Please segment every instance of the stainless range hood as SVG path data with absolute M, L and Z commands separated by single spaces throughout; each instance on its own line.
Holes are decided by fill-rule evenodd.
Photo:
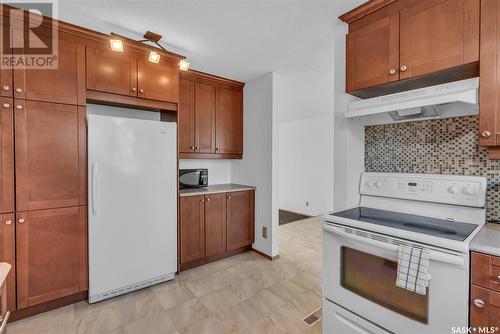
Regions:
M 415 121 L 444 118 L 468 116 L 478 114 L 479 89 L 479 78 L 473 78 L 399 93 L 398 93 L 367 99 L 354 101 L 349 104 L 349 111 L 345 113 L 345 117 L 365 126 L 374 125 Z

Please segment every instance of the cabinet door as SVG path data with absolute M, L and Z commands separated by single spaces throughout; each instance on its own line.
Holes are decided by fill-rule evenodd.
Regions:
M 12 69 L 4 65 L 0 66 L 0 96 L 5 97 L 13 97 L 12 76 L 13 76 Z M 5 18 L 0 21 L 2 21 L 2 31 L 6 31 L 5 32 L 9 29 L 8 20 L 4 17 Z M 2 50 L 1 54 L 4 55 L 8 56 L 10 54 L 5 54 L 2 52 L 7 50 Z
M 223 88 L 216 88 L 217 93 L 216 98 L 216 153 L 237 154 L 243 154 L 243 94 L 242 90 Z
M 13 125 L 13 100 L 10 98 L 1 98 L 0 115 L 0 197 L 0 213 L 5 213 L 14 212 L 14 148 Z
M 179 101 L 179 71 L 178 66 L 171 64 L 163 64 L 161 63 L 157 64 L 142 60 L 139 61 L 138 74 L 138 96 L 143 98 L 176 103 Z
M 473 327 L 500 327 L 500 294 L 483 288 L 472 285 L 471 287 L 470 310 L 470 325 Z
M 17 302 L 19 308 L 23 308 L 83 291 L 87 288 L 84 281 L 83 283 L 81 278 L 86 276 L 86 259 L 84 255 L 87 243 L 86 230 L 86 206 L 75 207 L 17 213 L 16 232 L 17 270 L 18 279 L 17 292 Z
M 245 246 L 250 245 L 254 242 L 254 191 L 243 191 L 239 192 L 227 193 L 227 223 L 227 251 Z
M 346 42 L 346 60 L 347 64 L 346 81 L 346 86 L 347 92 L 355 91 L 361 89 L 399 80 L 399 14 L 395 14 L 384 18 L 361 28 L 347 35 Z
M 108 49 L 102 48 L 87 47 L 86 58 L 87 89 L 130 96 L 138 96 L 137 87 L 137 57 L 126 52 L 115 52 Z
M 82 134 L 85 129 L 84 121 L 83 108 L 67 105 L 38 102 L 15 100 L 15 139 L 16 183 L 16 211 L 22 211 L 74 206 L 85 203 L 85 192 L 79 189 L 85 186 L 84 182 L 85 178 L 81 174 L 86 173 L 84 149 L 86 144 L 80 142 L 86 138 Z
M 226 252 L 226 196 L 223 192 L 219 194 L 205 195 L 205 255 L 208 256 L 214 255 Z
M 180 93 L 178 109 L 178 137 L 179 153 L 191 153 L 195 151 L 194 134 L 195 130 L 194 121 L 194 90 L 195 85 L 193 81 L 182 78 L 180 80 Z
M 83 70 L 84 62 L 84 49 L 77 46 L 76 38 L 69 34 L 59 31 L 58 36 L 57 68 L 41 69 L 14 69 L 14 98 L 69 104 L 78 105 L 79 90 L 84 92 L 85 86 L 79 85 L 79 81 L 85 74 Z M 49 36 L 51 28 L 41 26 L 37 30 L 41 33 Z
M 500 66 L 498 65 L 500 61 L 500 2 L 497 0 L 481 0 L 481 25 L 480 72 L 480 102 L 479 125 L 479 144 L 482 146 L 491 146 L 500 145 Z
M 8 262 L 12 267 L 7 279 L 7 307 L 9 311 L 14 311 L 16 308 L 16 289 L 15 248 L 15 225 L 14 214 L 0 214 L 0 262 Z
M 182 264 L 203 258 L 205 255 L 205 248 L 204 213 L 205 201 L 204 196 L 188 196 L 180 198 L 180 262 Z
M 216 114 L 215 109 L 215 86 L 197 82 L 195 85 L 195 141 L 196 152 L 203 153 L 215 153 L 215 118 Z
M 400 14 L 400 50 L 401 80 L 451 68 L 479 60 L 479 0 L 424 0 L 403 9 Z

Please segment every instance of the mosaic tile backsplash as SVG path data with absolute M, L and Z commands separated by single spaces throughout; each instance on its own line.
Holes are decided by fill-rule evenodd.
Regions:
M 365 128 L 365 171 L 370 172 L 428 173 L 439 174 L 454 174 L 463 175 L 486 176 L 488 181 L 487 192 L 487 220 L 499 222 L 500 218 L 500 160 L 488 160 L 487 155 L 487 149 L 478 145 L 478 116 L 471 116 L 438 120 L 371 126 Z

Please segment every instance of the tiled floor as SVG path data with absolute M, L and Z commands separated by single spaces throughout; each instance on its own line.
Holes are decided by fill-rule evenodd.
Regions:
M 9 334 L 24 333 L 205 333 L 215 334 L 230 333 L 321 333 L 321 322 L 309 328 L 301 319 L 318 308 L 321 302 L 321 221 L 317 217 L 280 226 L 280 260 L 270 261 L 253 252 L 249 252 L 184 272 L 173 281 L 92 305 L 83 302 L 65 307 L 10 324 L 8 329 Z

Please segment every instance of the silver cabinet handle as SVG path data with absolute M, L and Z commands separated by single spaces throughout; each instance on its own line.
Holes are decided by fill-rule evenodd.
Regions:
M 202 198 L 200 201 L 201 202 L 205 202 L 205 199 Z
M 198 146 L 196 146 L 195 149 L 198 150 L 201 148 Z
M 206 201 L 209 202 L 210 200 L 210 198 L 206 198 Z
M 133 91 L 131 92 L 135 92 L 138 90 L 134 87 L 130 89 Z
M 26 220 L 22 218 L 21 217 L 18 221 L 19 224 L 23 224 L 25 221 Z
M 22 105 L 16 105 L 16 109 L 20 110 L 24 108 L 23 107 Z
M 389 72 L 390 75 L 395 75 L 396 73 L 396 69 L 390 69 Z
M 7 220 L 3 223 L 6 225 L 11 225 L 12 223 L 12 221 L 11 220 Z
M 231 196 L 227 196 L 227 199 L 231 199 Z
M 474 303 L 476 307 L 477 306 L 479 308 L 483 308 L 485 306 L 485 302 L 481 299 L 477 298 L 478 299 L 474 299 Z
M 10 108 L 10 104 L 8 103 L 4 103 L 3 106 L 5 108 Z
M 407 69 L 407 66 L 404 65 L 400 67 L 400 70 L 403 72 L 407 71 L 408 67 Z
M 490 137 L 491 136 L 491 132 L 487 130 L 481 132 L 481 137 L 486 138 Z
M 142 89 L 139 89 L 140 94 L 141 93 L 144 93 L 144 89 L 140 88 Z
M 497 275 L 496 278 L 498 280 L 500 280 L 500 275 Z
M 195 146 L 191 146 L 191 150 L 194 150 L 195 148 Z
M 9 91 L 10 90 L 10 86 L 6 85 L 5 85 L 1 88 L 5 91 Z
M 22 93 L 23 91 L 23 89 L 21 88 L 16 88 L 15 92 L 16 91 L 18 93 Z

